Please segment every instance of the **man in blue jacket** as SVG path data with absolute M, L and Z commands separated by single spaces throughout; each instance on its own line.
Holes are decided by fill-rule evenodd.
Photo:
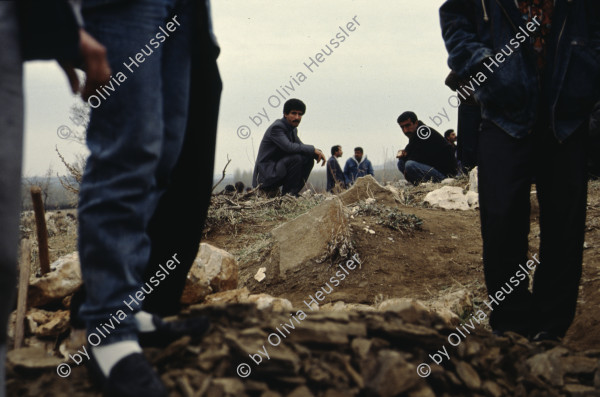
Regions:
M 284 105 L 283 111 L 284 117 L 273 122 L 262 138 L 253 174 L 253 188 L 258 187 L 269 194 L 277 193 L 280 186 L 282 187 L 282 194 L 290 194 L 297 197 L 304 186 L 312 170 L 315 159 L 325 165 L 326 159 L 322 151 L 311 145 L 303 144 L 298 135 L 297 128 L 306 110 L 306 105 L 298 99 L 289 99 Z
M 356 147 L 354 150 L 354 157 L 349 158 L 345 163 L 344 172 L 345 177 L 348 184 L 354 184 L 357 178 L 365 176 L 370 175 L 374 176 L 374 171 L 371 163 L 366 156 L 363 156 L 364 152 L 362 147 Z
M 498 0 L 492 1 L 448 0 L 439 8 L 442 32 L 449 55 L 448 65 L 467 83 L 457 89 L 457 95 L 468 96 L 471 91 L 481 107 L 482 119 L 479 140 L 479 193 L 485 279 L 490 299 L 490 325 L 497 335 L 509 330 L 532 336 L 534 340 L 559 339 L 564 336 L 574 317 L 581 274 L 587 197 L 586 146 L 590 115 L 594 104 L 600 97 L 600 3 L 595 0 Z M 531 294 L 523 266 L 536 263 L 527 260 L 531 180 L 536 182 L 540 213 L 540 264 L 536 270 Z
M 336 145 L 331 148 L 331 156 L 327 162 L 327 184 L 326 191 L 330 192 L 337 187 L 336 192 L 340 190 L 346 189 L 347 185 L 346 177 L 341 168 L 339 164 L 337 159 L 343 155 L 342 147 L 340 145 Z

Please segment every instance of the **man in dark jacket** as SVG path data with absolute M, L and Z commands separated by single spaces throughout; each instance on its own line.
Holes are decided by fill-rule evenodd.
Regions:
M 290 194 L 297 197 L 304 186 L 312 170 L 315 159 L 325 165 L 326 158 L 321 150 L 317 149 L 312 145 L 303 144 L 298 135 L 297 127 L 301 121 L 306 109 L 305 103 L 297 99 L 289 99 L 284 105 L 283 111 L 284 117 L 273 122 L 262 138 L 253 175 L 253 188 L 260 187 L 265 192 L 276 192 L 282 185 L 282 194 Z
M 344 172 L 345 177 L 348 184 L 350 185 L 355 183 L 356 179 L 368 175 L 374 176 L 374 170 L 371 163 L 364 154 L 364 151 L 362 147 L 356 147 L 354 150 L 354 156 L 349 158 L 345 163 Z
M 481 107 L 482 123 L 479 135 L 479 195 L 485 280 L 491 300 L 490 324 L 495 333 L 510 331 L 533 336 L 533 340 L 558 339 L 564 336 L 574 317 L 582 268 L 587 189 L 585 149 L 591 109 L 600 96 L 600 3 L 595 0 L 488 1 L 448 0 L 440 8 L 441 31 L 449 54 L 448 64 L 461 78 L 469 82 L 456 92 L 472 92 Z M 531 181 L 536 181 L 540 213 L 541 238 L 539 252 L 541 264 L 536 270 L 531 293 L 521 267 L 527 262 Z
M 343 155 L 342 147 L 340 145 L 336 145 L 331 148 L 331 156 L 327 162 L 327 187 L 326 189 L 329 193 L 337 187 L 336 191 L 342 190 L 347 187 L 347 182 L 344 174 L 339 164 L 337 159 Z
M 457 170 L 457 166 L 454 146 L 449 143 L 439 132 L 425 125 L 419 120 L 414 112 L 408 111 L 401 114 L 397 119 L 398 124 L 409 140 L 408 145 L 398 155 L 398 168 L 408 181 L 415 185 L 421 182 L 430 181 L 439 182 L 448 177 L 456 174 Z
M 66 0 L 47 0 L 36 2 L 21 0 L 18 1 L 0 1 L 0 117 L 0 169 L 2 173 L 0 180 L 0 235 L 3 237 L 0 242 L 0 396 L 5 396 L 4 371 L 8 316 L 14 305 L 17 265 L 18 230 L 19 224 L 21 175 L 23 144 L 23 60 L 58 59 L 68 76 L 73 92 L 79 92 L 79 81 L 73 68 L 74 64 L 82 64 L 87 74 L 86 84 L 83 89 L 84 99 L 102 84 L 108 81 L 110 74 L 110 69 L 106 60 L 106 50 L 78 25 L 76 16 Z

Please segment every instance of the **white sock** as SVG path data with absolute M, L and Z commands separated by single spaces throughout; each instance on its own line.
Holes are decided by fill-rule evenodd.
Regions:
M 123 358 L 133 353 L 141 353 L 142 350 L 137 340 L 126 340 L 107 345 L 95 347 L 92 347 L 93 353 L 104 375 L 108 378 L 110 372 L 116 363 L 117 363 Z
M 139 332 L 151 332 L 157 330 L 152 320 L 153 316 L 149 313 L 144 311 L 139 311 L 134 316 L 137 323 L 137 327 Z

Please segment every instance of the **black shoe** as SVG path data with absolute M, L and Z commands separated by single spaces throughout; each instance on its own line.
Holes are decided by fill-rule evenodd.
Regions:
M 533 342 L 541 342 L 545 341 L 560 342 L 561 338 L 554 334 L 549 332 L 543 331 L 542 331 L 538 333 L 530 340 Z
M 150 332 L 142 332 L 138 333 L 139 342 L 142 347 L 165 347 L 176 340 L 184 336 L 191 336 L 194 340 L 206 334 L 210 326 L 210 322 L 207 316 L 201 316 L 179 319 L 172 321 L 166 321 L 154 314 L 152 320 L 157 330 Z
M 105 377 L 98 364 L 90 348 L 90 359 L 88 362 L 88 368 L 93 381 L 102 388 L 104 396 L 109 397 L 168 397 L 168 391 L 150 364 L 141 353 L 133 353 L 118 361 L 111 370 L 108 378 Z

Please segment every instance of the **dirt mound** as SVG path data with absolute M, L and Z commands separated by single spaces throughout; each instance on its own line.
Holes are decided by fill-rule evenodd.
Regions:
M 365 176 L 357 179 L 352 187 L 338 196 L 342 201 L 345 206 L 363 200 L 375 198 L 378 203 L 394 206 L 400 202 L 400 197 L 395 189 L 383 187 L 370 175 Z

